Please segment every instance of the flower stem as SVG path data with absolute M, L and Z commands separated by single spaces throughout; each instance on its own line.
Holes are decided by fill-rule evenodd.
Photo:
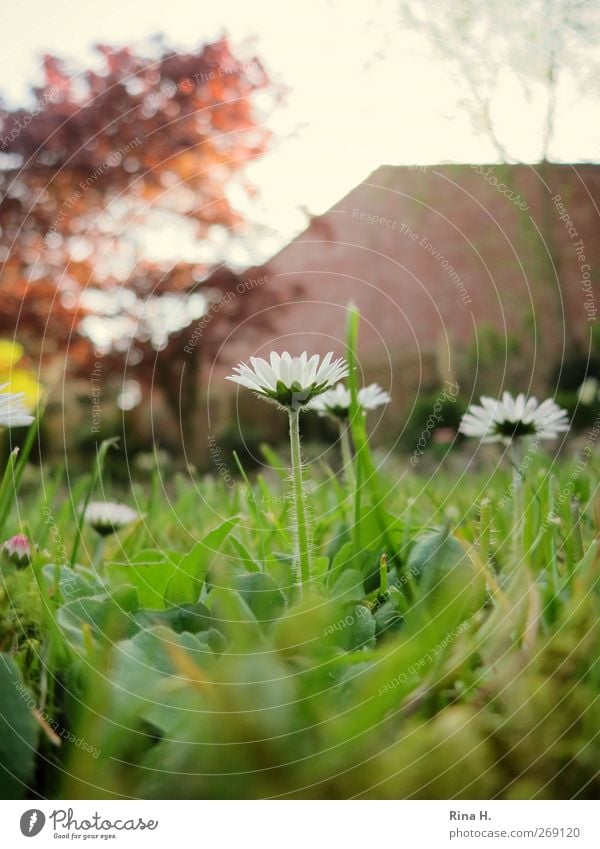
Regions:
M 477 541 L 479 557 L 483 565 L 487 567 L 490 560 L 490 547 L 492 528 L 492 503 L 490 499 L 486 497 L 481 500 L 480 505 L 480 514 L 477 537 Z
M 97 571 L 101 569 L 102 565 L 105 547 L 106 540 L 104 536 L 99 535 L 97 540 L 93 557 L 92 564 L 93 568 Z
M 289 409 L 290 438 L 294 500 L 296 519 L 297 543 L 297 555 L 299 560 L 301 584 L 304 588 L 310 582 L 310 560 L 309 541 L 304 488 L 302 474 L 299 426 L 299 410 Z
M 571 533 L 573 538 L 573 564 L 576 565 L 583 558 L 584 554 L 581 520 L 580 509 L 580 503 L 578 497 L 573 497 L 571 501 L 571 505 L 572 529 Z
M 356 483 L 354 471 L 354 462 L 350 439 L 350 428 L 348 422 L 339 421 L 340 435 L 340 442 L 343 468 L 344 474 L 349 488 L 353 493 Z
M 516 569 L 520 562 L 523 551 L 524 502 L 523 495 L 523 473 L 521 467 L 523 456 L 521 441 L 518 439 L 512 439 L 510 444 L 511 456 L 511 461 L 513 468 L 513 548 L 514 569 Z

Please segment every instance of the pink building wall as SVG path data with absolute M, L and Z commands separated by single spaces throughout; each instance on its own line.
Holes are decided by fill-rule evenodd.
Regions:
M 436 379 L 431 373 L 433 359 L 439 376 L 455 371 L 467 349 L 484 342 L 482 335 L 490 325 L 507 349 L 497 360 L 498 390 L 507 384 L 506 374 L 513 375 L 524 390 L 545 385 L 555 367 L 578 347 L 586 348 L 598 315 L 594 292 L 600 260 L 600 167 L 593 165 L 488 166 L 452 165 L 423 168 L 382 166 L 325 214 L 312 220 L 307 229 L 269 261 L 263 269 L 280 302 L 273 308 L 276 332 L 253 331 L 251 319 L 234 334 L 226 350 L 224 365 L 275 349 L 344 352 L 344 307 L 352 299 L 363 313 L 359 354 L 367 376 L 401 388 L 401 392 L 416 391 Z M 477 378 L 477 361 L 473 360 L 473 380 Z

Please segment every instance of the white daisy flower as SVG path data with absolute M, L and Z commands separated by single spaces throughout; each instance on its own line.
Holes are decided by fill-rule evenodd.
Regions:
M 515 398 L 508 392 L 504 392 L 501 400 L 496 400 L 486 396 L 481 396 L 481 406 L 472 404 L 462 418 L 459 431 L 465 435 L 479 438 L 484 442 L 501 442 L 508 444 L 514 439 L 521 437 L 536 436 L 540 439 L 556 439 L 560 433 L 569 430 L 569 423 L 566 410 L 561 409 L 551 398 L 539 403 L 535 397 L 528 398 L 522 393 Z
M 109 535 L 139 518 L 139 513 L 126 505 L 114 502 L 90 502 L 86 508 L 84 518 L 94 529 L 99 534 L 103 536 Z
M 578 399 L 582 404 L 589 405 L 593 404 L 600 396 L 600 382 L 594 377 L 587 377 L 578 389 Z
M 320 363 L 319 354 L 308 358 L 306 351 L 298 357 L 292 357 L 287 351 L 280 355 L 273 352 L 270 356 L 270 364 L 266 359 L 250 357 L 250 365 L 241 363 L 233 369 L 238 373 L 225 378 L 252 390 L 262 397 L 273 401 L 287 409 L 297 410 L 306 407 L 312 399 L 326 391 L 339 380 L 348 375 L 348 368 L 344 358 L 333 360 L 333 352 L 329 352 Z
M 351 404 L 351 394 L 348 388 L 342 383 L 338 383 L 335 387 L 320 395 L 311 402 L 310 409 L 316 411 L 321 415 L 330 415 L 342 419 L 347 418 Z M 362 388 L 358 392 L 357 399 L 360 406 L 364 411 L 373 410 L 390 402 L 390 395 L 376 383 L 374 383 Z
M 371 411 L 390 402 L 392 397 L 376 383 L 374 383 L 362 388 L 358 392 L 358 402 L 364 410 Z
M 310 403 L 309 408 L 317 412 L 322 416 L 328 414 L 340 418 L 345 418 L 348 414 L 349 409 L 351 402 L 351 394 L 347 387 L 342 383 L 338 384 L 317 397 Z
M 34 417 L 30 415 L 24 402 L 25 393 L 12 393 L 4 391 L 9 384 L 0 385 L 0 426 L 13 427 L 28 426 L 34 421 Z

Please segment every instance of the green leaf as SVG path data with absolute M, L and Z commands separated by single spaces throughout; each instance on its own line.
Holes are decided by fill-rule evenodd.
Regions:
M 138 592 L 141 606 L 153 609 L 161 609 L 165 607 L 165 591 L 170 581 L 177 572 L 180 565 L 181 556 L 178 552 L 161 551 L 154 549 L 148 549 L 137 554 L 127 562 L 114 562 L 106 565 L 106 573 L 110 587 L 117 587 L 126 584 L 134 585 Z
M 361 577 L 361 595 L 356 597 L 357 599 L 364 596 L 365 592 L 363 583 L 375 569 L 379 575 L 379 557 L 378 553 L 370 550 L 364 550 L 356 551 L 354 547 L 353 543 L 346 543 L 336 554 L 329 572 L 327 582 L 329 587 L 333 587 L 345 572 L 350 571 L 359 573 Z
M 376 623 L 376 636 L 378 641 L 389 637 L 402 629 L 404 620 L 398 608 L 398 601 L 403 601 L 403 598 L 397 588 L 392 587 L 387 599 L 378 607 L 374 614 L 374 618 Z
M 204 536 L 180 562 L 166 582 L 162 593 L 163 605 L 193 603 L 197 601 L 212 561 L 231 531 L 240 522 L 240 517 L 233 517 L 226 520 Z
M 98 482 L 101 478 L 107 453 L 110 448 L 118 445 L 118 437 L 113 437 L 102 441 L 99 447 L 96 448 L 96 461 L 90 481 L 82 503 L 76 516 L 75 538 L 70 560 L 71 564 L 75 564 L 81 540 L 82 530 L 84 522 L 85 512 Z
M 243 568 L 248 571 L 259 572 L 260 569 L 257 563 L 247 548 L 236 536 L 232 534 L 229 539 L 229 542 L 236 551 L 243 563 Z
M 336 646 L 347 652 L 375 647 L 375 637 L 376 623 L 367 605 L 350 603 L 341 607 L 335 606 L 330 607 L 332 615 L 332 620 L 326 627 L 324 631 L 324 641 Z
M 239 593 L 257 619 L 264 624 L 272 622 L 280 616 L 286 606 L 286 599 L 284 594 L 272 577 L 263 573 L 247 573 L 238 575 L 234 579 L 233 586 Z
M 269 574 L 274 580 L 278 587 L 285 592 L 289 590 L 292 583 L 292 565 L 293 559 L 269 555 L 265 562 L 265 574 Z
M 375 647 L 375 642 L 376 622 L 369 609 L 364 605 L 358 605 L 351 606 L 352 622 L 342 633 L 344 637 L 343 647 L 347 651 L 355 651 Z
M 159 625 L 167 626 L 177 633 L 189 632 L 193 634 L 208 630 L 212 624 L 211 614 L 204 604 L 199 603 L 187 604 L 166 610 L 146 610 L 142 609 L 134 612 L 132 616 L 133 621 L 142 629 L 147 630 Z
M 2 533 L 4 525 L 9 514 L 16 496 L 15 471 L 17 464 L 19 449 L 15 447 L 9 456 L 0 484 L 0 534 Z
M 328 582 L 329 586 L 332 586 L 338 578 L 345 565 L 351 561 L 354 551 L 354 544 L 350 541 L 342 545 L 333 556 L 328 576 Z
M 348 304 L 346 320 L 346 354 L 349 371 L 347 382 L 351 397 L 349 413 L 349 424 L 355 449 L 356 485 L 355 493 L 353 541 L 357 550 L 364 548 L 363 532 L 365 519 L 372 514 L 377 523 L 377 547 L 381 546 L 391 557 L 395 552 L 395 541 L 393 531 L 396 520 L 391 520 L 384 507 L 387 501 L 387 493 L 383 492 L 378 468 L 375 464 L 370 448 L 366 425 L 366 417 L 358 401 L 358 362 L 357 355 L 360 314 L 355 304 Z M 363 504 L 363 495 L 368 493 L 372 506 L 367 511 Z
M 215 626 L 227 636 L 229 640 L 236 641 L 237 650 L 243 652 L 252 652 L 258 643 L 264 645 L 262 628 L 252 610 L 240 593 L 230 589 L 219 588 L 211 590 L 211 610 Z
M 260 443 L 260 450 L 267 462 L 283 481 L 287 480 L 289 476 L 289 469 L 283 462 L 277 453 L 266 443 Z
M 58 586 L 61 595 L 65 602 L 73 601 L 78 598 L 94 596 L 102 592 L 103 588 L 96 574 L 91 570 L 80 567 L 76 570 L 61 564 L 48 564 L 41 570 L 49 592 Z
M 313 581 L 321 582 L 322 580 L 326 578 L 329 573 L 330 558 L 326 556 L 318 556 L 313 558 L 311 566 L 311 576 Z
M 19 799 L 27 796 L 33 774 L 39 727 L 32 713 L 33 698 L 24 686 L 17 664 L 6 653 L 0 653 L 0 799 Z
M 139 608 L 139 599 L 136 589 L 131 586 L 122 586 L 110 596 L 104 595 L 78 599 L 64 605 L 57 610 L 57 621 L 62 631 L 72 645 L 83 649 L 85 642 L 84 635 L 87 629 L 96 641 L 103 644 L 109 644 L 125 637 L 136 631 L 137 626 L 131 614 Z
M 330 596 L 331 600 L 340 603 L 344 603 L 352 601 L 359 601 L 365 597 L 363 582 L 363 575 L 356 569 L 346 569 L 340 576 L 333 587 Z
M 415 576 L 419 582 L 420 598 L 410 612 L 411 617 L 419 615 L 430 615 L 436 610 L 452 605 L 459 604 L 465 612 L 473 612 L 483 600 L 485 592 L 485 575 L 477 570 L 463 544 L 445 529 L 422 536 L 411 551 L 407 564 L 408 573 Z
M 465 554 L 463 546 L 445 530 L 438 530 L 419 537 L 416 541 L 410 553 L 407 564 L 408 571 L 419 581 L 423 580 L 431 582 L 439 572 L 452 567 L 457 560 L 461 560 Z
M 203 670 L 209 671 L 214 667 L 215 657 L 213 649 L 215 635 L 222 645 L 222 636 L 212 629 L 195 634 L 187 632 L 175 635 L 171 629 L 156 627 L 151 630 L 140 632 L 116 646 L 110 676 L 112 692 L 111 697 L 111 720 L 102 748 L 103 756 L 122 757 L 123 747 L 131 743 L 113 731 L 114 727 L 121 725 L 128 729 L 139 727 L 140 716 L 165 732 L 176 726 L 182 719 L 182 711 L 177 705 L 178 695 L 188 699 L 195 694 L 185 677 L 190 669 L 180 666 L 183 659 L 190 668 L 197 667 L 200 676 Z M 192 722 L 196 721 L 193 711 L 183 714 L 183 718 L 189 717 Z M 151 745 L 151 741 L 142 737 L 141 744 Z

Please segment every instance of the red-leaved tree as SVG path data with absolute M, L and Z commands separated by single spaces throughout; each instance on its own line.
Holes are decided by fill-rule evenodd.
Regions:
M 219 320 L 208 323 L 204 335 L 185 362 L 180 350 L 186 343 L 185 319 L 156 338 L 148 328 L 148 303 L 177 293 L 185 310 L 190 292 L 202 293 L 207 307 L 235 285 L 234 274 L 222 271 L 229 241 L 222 234 L 242 233 L 245 222 L 230 199 L 232 185 L 252 194 L 245 172 L 248 163 L 265 153 L 270 135 L 256 101 L 260 92 L 269 106 L 277 96 L 259 59 L 237 57 L 224 37 L 193 52 L 174 52 L 158 40 L 143 54 L 128 47 L 97 46 L 99 62 L 93 67 L 75 72 L 54 55 L 43 58 L 44 82 L 32 89 L 34 104 L 28 108 L 0 108 L 0 282 L 3 308 L 0 312 L 0 335 L 20 338 L 30 355 L 44 362 L 66 354 L 70 371 L 84 373 L 94 359 L 90 331 L 101 326 L 111 347 L 113 368 L 126 359 L 137 364 L 140 377 L 160 382 L 174 414 L 193 415 L 203 355 L 212 355 L 230 322 L 239 321 L 241 311 L 255 311 L 266 290 L 249 293 L 218 311 Z M 172 256 L 157 259 L 153 244 L 166 234 L 198 242 L 198 257 L 182 261 Z M 175 398 L 173 369 L 183 370 L 183 392 Z M 113 305 L 118 304 L 118 322 L 106 320 Z

